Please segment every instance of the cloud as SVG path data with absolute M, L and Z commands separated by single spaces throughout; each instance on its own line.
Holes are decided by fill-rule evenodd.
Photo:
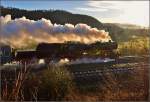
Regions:
M 76 7 L 75 10 L 79 11 L 77 12 L 82 12 L 88 14 L 97 18 L 101 21 L 102 20 L 104 20 L 104 22 L 110 21 L 118 23 L 128 23 L 135 24 L 143 26 L 149 26 L 149 1 L 89 1 L 85 3 L 87 4 L 82 5 L 82 7 Z
M 79 10 L 91 12 L 104 12 L 108 10 L 109 9 L 101 8 L 87 8 L 79 7 L 75 9 L 78 10 Z
M 99 12 L 104 11 L 113 10 L 117 10 L 121 9 L 122 6 L 118 5 L 120 3 L 117 1 L 112 2 L 110 1 L 89 1 L 82 7 L 78 7 L 74 9 L 80 10 L 83 11 L 81 10 L 86 11 L 91 11 L 92 12 L 96 11 L 96 13 L 99 9 Z
M 95 16 L 95 17 L 104 18 L 110 18 L 111 17 L 112 18 L 116 16 L 118 16 L 124 13 L 125 12 L 121 9 L 116 8 L 115 6 L 116 5 L 112 3 L 107 1 L 88 1 L 84 6 L 80 7 L 77 7 L 74 9 L 82 12 L 88 13 Z

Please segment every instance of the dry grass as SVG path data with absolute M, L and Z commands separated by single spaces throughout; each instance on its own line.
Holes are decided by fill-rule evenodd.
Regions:
M 17 76 L 14 80 L 14 83 L 13 84 L 7 83 L 10 82 L 6 79 L 8 78 L 6 78 L 4 83 L 2 87 L 2 93 L 1 93 L 3 101 L 4 100 L 12 100 L 10 101 L 15 100 L 16 100 L 20 99 L 19 94 L 23 94 L 20 92 L 22 91 L 22 87 L 24 83 L 24 82 L 26 79 L 29 73 L 29 68 L 27 68 L 26 63 L 22 68 L 17 74 Z M 13 74 L 15 73 L 10 73 Z M 9 76 L 11 76 L 10 74 Z
M 149 44 L 150 46 L 150 41 L 149 37 L 140 37 L 142 38 L 138 37 L 140 38 L 133 39 L 127 42 L 125 42 L 119 43 L 119 48 L 118 49 L 119 53 L 123 56 L 130 55 L 134 56 L 135 55 L 149 55 L 150 48 Z
M 136 69 L 132 75 L 131 75 L 127 73 L 117 76 L 112 73 L 113 74 L 106 75 L 104 76 L 105 82 L 105 84 L 101 85 L 103 84 L 99 85 L 99 86 L 96 92 L 93 93 L 93 92 L 82 93 L 76 90 L 77 91 L 74 91 L 66 97 L 67 100 L 76 101 L 148 101 L 149 92 L 149 85 L 148 68 L 143 68 L 145 70 L 142 70 Z M 142 64 L 141 67 L 142 68 Z
M 68 101 L 147 101 L 149 95 L 148 91 L 149 89 L 149 85 L 148 68 L 141 65 L 138 65 L 142 68 L 138 69 L 139 68 L 135 69 L 133 73 L 127 72 L 120 74 L 111 73 L 109 74 L 105 73 L 102 77 L 102 82 L 98 82 L 100 83 L 96 85 L 93 85 L 92 90 L 89 86 L 89 84 L 81 85 L 85 89 L 80 88 L 73 82 L 72 77 L 68 71 L 64 68 L 60 67 L 50 67 L 41 72 L 36 74 L 34 73 L 27 74 L 28 71 L 26 70 L 18 73 L 21 73 L 16 76 L 18 76 L 14 84 L 10 86 L 7 82 L 2 88 L 2 99 L 4 100 L 11 101 L 16 100 L 35 101 L 39 100 L 48 101 L 61 101 L 59 100 Z M 94 88 L 94 91 L 90 91 L 93 90 Z M 140 70 L 143 69 L 145 70 Z
M 22 67 L 22 70 L 19 70 L 18 74 L 17 72 L 17 76 L 15 80 L 14 78 L 14 83 L 9 83 L 10 80 L 6 79 L 7 80 L 3 82 L 2 86 L 2 90 L 1 92 L 2 96 L 2 100 L 12 101 L 23 100 L 28 101 L 35 100 L 33 101 L 40 100 L 62 100 L 71 88 L 72 84 L 73 84 L 70 73 L 64 68 L 62 67 L 48 66 L 48 68 L 44 68 L 46 69 L 38 73 L 31 73 L 29 74 L 30 70 L 29 72 L 30 67 Z M 9 78 L 13 76 L 8 74 Z M 14 74 L 13 72 L 12 74 Z

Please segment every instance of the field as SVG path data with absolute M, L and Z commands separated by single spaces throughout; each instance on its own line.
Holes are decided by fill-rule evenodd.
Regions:
M 149 36 L 145 37 L 140 37 L 132 39 L 126 42 L 120 42 L 119 44 L 119 48 L 118 49 L 122 56 L 138 56 L 145 55 L 149 55 L 149 51 L 150 47 L 149 44 L 150 46 L 150 41 Z

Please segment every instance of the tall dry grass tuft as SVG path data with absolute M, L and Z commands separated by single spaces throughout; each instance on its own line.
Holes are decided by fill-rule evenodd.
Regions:
M 49 68 L 42 73 L 41 82 L 40 88 L 45 92 L 47 93 L 45 94 L 49 101 L 50 100 L 63 100 L 63 99 L 69 92 L 73 86 L 72 76 L 71 75 L 67 70 L 67 69 L 63 67 L 53 66 L 49 66 Z
M 28 76 L 30 68 L 29 70 L 29 67 L 26 66 L 26 62 L 21 68 L 20 66 L 20 69 L 18 73 L 10 73 L 13 75 L 10 75 L 10 78 L 14 81 L 13 82 L 13 83 L 8 82 L 10 81 L 10 79 L 5 79 L 4 84 L 2 87 L 2 100 L 13 101 L 15 101 L 23 99 L 24 97 L 22 93 L 22 87 L 24 83 L 24 82 Z M 13 74 L 17 74 L 16 75 L 14 75 L 18 77 L 14 78 L 16 79 L 11 78 L 12 77 L 14 76 Z M 19 95 L 21 94 L 22 96 Z

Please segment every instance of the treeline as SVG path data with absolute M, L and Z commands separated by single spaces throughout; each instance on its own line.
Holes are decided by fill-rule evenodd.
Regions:
M 33 11 L 29 10 L 26 10 L 14 8 L 7 8 L 1 7 L 1 15 L 4 16 L 8 14 L 11 14 L 13 20 L 15 18 L 19 18 L 23 16 L 24 16 L 29 19 L 38 20 L 42 18 L 50 19 L 53 24 L 55 23 L 60 24 L 70 23 L 74 25 L 80 22 L 80 23 L 84 23 L 90 25 L 91 27 L 102 28 L 103 24 L 96 19 L 90 16 L 78 14 L 73 14 L 69 12 L 61 10 L 31 10 Z
M 70 23 L 74 25 L 78 24 L 79 23 L 84 23 L 92 27 L 95 27 L 99 29 L 103 29 L 109 32 L 109 33 L 113 40 L 120 42 L 125 41 L 127 41 L 133 38 L 144 36 L 149 36 L 149 30 L 147 29 L 124 29 L 120 27 L 115 24 L 111 23 L 102 23 L 93 17 L 87 15 L 75 14 L 62 10 L 27 10 L 15 8 L 7 8 L 0 6 L 1 10 L 1 16 L 6 16 L 4 15 L 10 14 L 13 20 L 15 18 L 19 18 L 23 16 L 24 16 L 29 19 L 36 20 L 38 20 L 42 18 L 50 19 L 53 24 L 55 23 L 60 24 Z

